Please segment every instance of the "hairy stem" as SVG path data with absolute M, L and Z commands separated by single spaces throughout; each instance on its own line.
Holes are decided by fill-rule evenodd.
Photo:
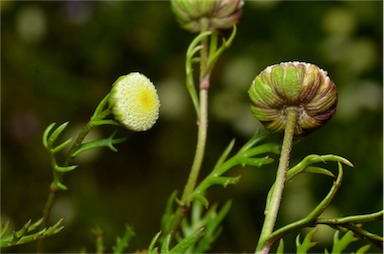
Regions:
M 290 154 L 292 146 L 292 142 L 295 130 L 296 123 L 297 119 L 297 113 L 295 107 L 288 107 L 286 110 L 287 117 L 281 153 L 275 181 L 272 191 L 271 198 L 267 204 L 265 211 L 265 218 L 260 237 L 255 253 L 268 253 L 272 245 L 265 241 L 272 232 L 275 225 L 276 220 L 282 197 L 286 175 L 287 170 L 288 170 Z

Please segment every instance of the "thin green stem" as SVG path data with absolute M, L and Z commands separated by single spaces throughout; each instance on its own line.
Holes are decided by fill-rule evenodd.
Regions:
M 66 166 L 70 165 L 73 159 L 73 154 L 80 146 L 88 134 L 93 128 L 94 126 L 91 119 L 85 126 L 84 126 L 82 130 L 79 134 L 69 151 L 64 162 L 64 166 Z
M 208 93 L 210 74 L 210 70 L 208 70 L 208 61 L 209 55 L 208 38 L 204 38 L 201 42 L 199 64 L 200 62 L 200 83 L 199 102 L 197 116 L 198 133 L 195 154 L 190 173 L 182 195 L 181 201 L 174 215 L 174 218 L 170 226 L 167 230 L 167 233 L 175 234 L 176 230 L 189 209 L 192 195 L 195 188 L 204 156 L 207 137 L 208 117 Z M 202 20 L 201 27 L 201 34 L 207 31 L 208 25 L 207 20 Z
M 44 208 L 43 213 L 42 222 L 40 226 L 40 230 L 46 228 L 51 212 L 54 203 L 57 196 L 59 189 L 57 185 L 56 187 L 56 182 L 60 182 L 63 174 L 55 171 L 55 169 L 51 169 L 53 170 L 54 178 L 58 178 L 60 181 L 53 181 L 50 186 L 50 191 L 46 202 Z M 90 120 L 84 127 L 78 136 L 76 140 L 70 149 L 68 153 L 64 162 L 64 166 L 69 166 L 73 159 L 72 155 L 79 147 L 82 143 L 84 139 L 94 126 Z M 43 238 L 38 241 L 37 246 L 37 253 L 44 253 L 44 240 Z
M 102 101 L 96 110 L 94 115 L 91 118 L 89 122 L 85 125 L 81 131 L 67 154 L 66 158 L 62 166 L 67 166 L 71 164 L 73 159 L 74 159 L 73 155 L 76 150 L 80 147 L 85 138 L 94 127 L 93 121 L 101 120 L 108 116 L 111 113 L 109 108 L 103 111 L 100 107 L 105 105 L 105 101 L 106 101 L 109 95 L 107 95 Z M 42 222 L 40 226 L 40 230 L 46 228 L 51 212 L 54 203 L 60 188 L 56 185 L 59 181 L 60 183 L 63 176 L 63 173 L 58 172 L 57 173 L 53 167 L 54 180 L 50 186 L 50 191 L 46 202 L 44 207 L 43 212 Z M 44 253 L 44 239 L 40 239 L 37 244 L 37 253 Z
M 201 167 L 204 156 L 207 136 L 208 116 L 208 89 L 200 89 L 200 117 L 198 123 L 198 136 L 195 155 L 194 159 L 189 176 L 182 195 L 181 202 L 176 210 L 174 218 L 171 225 L 168 229 L 168 233 L 174 234 L 177 228 L 181 222 L 186 213 L 188 212 L 191 200 L 197 181 Z M 204 82 L 209 82 L 209 77 L 207 77 Z
M 195 154 L 194 160 L 191 169 L 190 174 L 181 199 L 182 203 L 186 203 L 188 207 L 190 200 L 190 198 L 196 185 L 196 184 L 201 167 L 205 151 L 205 148 L 207 136 L 208 116 L 207 118 L 208 110 L 207 106 L 208 102 L 208 90 L 204 89 L 200 89 L 200 118 L 198 121 L 198 136 Z
M 50 192 L 49 192 L 47 200 L 43 210 L 43 216 L 42 221 L 40 226 L 40 230 L 44 229 L 46 227 L 51 211 L 52 207 L 57 195 L 57 189 L 53 189 L 51 184 Z M 43 253 L 44 251 L 44 240 L 42 237 L 37 243 L 37 253 Z
M 208 118 L 208 93 L 210 73 L 207 73 L 209 49 L 208 46 L 208 39 L 207 37 L 202 40 L 201 44 L 200 55 L 200 76 L 199 111 L 197 125 L 198 123 L 198 133 L 197 142 L 194 160 L 191 169 L 182 197 L 181 202 L 189 207 L 192 194 L 196 184 L 202 163 L 204 156 L 207 136 Z M 203 19 L 201 22 L 201 33 L 204 33 L 208 27 L 208 21 Z
M 295 130 L 296 123 L 297 119 L 297 113 L 295 107 L 288 107 L 286 110 L 286 122 L 282 147 L 279 163 L 277 171 L 276 178 L 270 199 L 265 210 L 265 218 L 260 237 L 255 253 L 268 253 L 271 247 L 272 246 L 265 242 L 268 237 L 272 232 L 275 225 L 276 220 L 282 197 L 286 175 L 287 170 L 288 170 L 290 154 L 292 146 L 292 142 Z
M 208 95 L 209 81 L 210 75 L 206 74 L 207 70 L 208 60 L 208 39 L 207 37 L 202 40 L 201 44 L 200 55 L 200 78 L 199 111 L 197 123 L 198 125 L 198 133 L 197 142 L 194 160 L 191 169 L 181 200 L 183 204 L 189 206 L 190 202 L 190 198 L 196 185 L 196 184 L 204 156 L 206 142 L 208 122 Z M 205 32 L 208 26 L 207 20 L 203 19 L 201 22 L 201 33 Z

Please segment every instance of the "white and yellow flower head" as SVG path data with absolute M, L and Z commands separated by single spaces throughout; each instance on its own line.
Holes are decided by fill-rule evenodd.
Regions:
M 159 116 L 160 103 L 156 89 L 152 82 L 148 78 L 142 74 L 137 72 L 135 72 L 118 78 L 113 85 L 110 96 L 109 102 L 112 109 L 112 112 L 117 120 L 128 129 L 135 131 L 145 131 L 150 129 L 156 122 Z

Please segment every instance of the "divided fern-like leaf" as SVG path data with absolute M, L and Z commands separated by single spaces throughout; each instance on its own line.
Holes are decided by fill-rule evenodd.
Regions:
M 0 247 L 9 247 L 13 246 L 27 243 L 44 238 L 48 237 L 55 234 L 59 232 L 64 228 L 61 225 L 62 219 L 57 222 L 57 223 L 50 227 L 45 228 L 37 232 L 33 232 L 41 225 L 42 219 L 41 219 L 33 223 L 30 219 L 21 229 L 17 231 L 13 231 L 10 235 L 5 235 L 8 228 L 7 223 L 1 231 L 0 243 Z
M 312 229 L 309 233 L 307 233 L 302 243 L 300 243 L 300 233 L 296 238 L 296 242 L 297 254 L 307 253 L 309 249 L 313 247 L 317 244 L 316 242 L 312 242 L 312 238 L 313 234 L 317 231 L 316 229 Z
M 116 241 L 116 245 L 112 248 L 114 254 L 120 254 L 124 252 L 124 251 L 128 246 L 129 242 L 131 239 L 135 234 L 132 228 L 128 226 L 126 226 L 126 229 L 122 237 L 117 237 Z

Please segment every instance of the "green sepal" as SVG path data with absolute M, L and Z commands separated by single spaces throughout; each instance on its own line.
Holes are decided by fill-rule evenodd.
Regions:
M 122 237 L 117 237 L 116 241 L 116 245 L 112 248 L 114 254 L 120 254 L 124 252 L 124 251 L 128 246 L 129 242 L 134 235 L 135 235 L 134 231 L 131 227 L 127 226 L 126 227 L 125 231 Z
M 113 146 L 115 145 L 113 144 L 117 144 L 125 142 L 128 138 L 129 137 L 116 138 L 115 140 L 114 136 L 116 135 L 117 131 L 115 131 L 107 138 L 99 140 L 92 141 L 87 143 L 81 144 L 77 150 L 73 152 L 71 156 L 74 157 L 78 156 L 80 153 L 96 148 L 107 147 L 111 150 L 115 152 L 117 152 L 117 148 Z
M 181 241 L 173 248 L 168 252 L 171 254 L 177 254 L 186 252 L 190 247 L 198 241 L 205 229 L 206 228 L 202 227 L 192 234 L 185 238 Z
M 55 171 L 62 173 L 65 173 L 73 170 L 77 168 L 78 166 L 79 165 L 65 166 L 64 167 L 57 165 L 54 166 Z
M 317 243 L 318 242 L 312 242 L 312 238 L 313 234 L 317 231 L 317 229 L 313 229 L 308 233 L 307 233 L 302 243 L 300 243 L 300 233 L 296 238 L 296 242 L 295 242 L 297 250 L 296 253 L 299 254 L 303 253 L 307 253 L 310 248 L 314 247 Z

